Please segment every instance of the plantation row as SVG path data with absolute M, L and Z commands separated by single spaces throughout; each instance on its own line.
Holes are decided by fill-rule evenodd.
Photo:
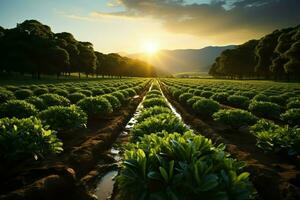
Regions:
M 158 84 L 155 82 L 150 90 L 145 97 L 143 104 L 143 110 L 137 119 L 137 123 L 131 131 L 131 141 L 125 147 L 124 159 L 122 163 L 120 173 L 117 178 L 117 182 L 121 195 L 121 199 L 228 199 L 255 199 L 255 191 L 249 179 L 249 173 L 243 171 L 244 163 L 238 161 L 230 157 L 230 155 L 224 151 L 224 145 L 214 146 L 210 140 L 193 132 L 172 112 L 161 92 Z
M 0 87 L 0 158 L 4 161 L 21 160 L 34 157 L 36 159 L 43 157 L 49 153 L 58 153 L 62 151 L 63 144 L 57 136 L 57 132 L 61 133 L 70 132 L 80 128 L 87 128 L 88 122 L 97 119 L 101 121 L 101 117 L 108 115 L 116 111 L 131 98 L 141 92 L 149 80 L 145 79 L 125 79 L 117 81 L 111 80 L 106 80 L 89 82 L 50 84 L 33 85 L 11 86 Z
M 216 122 L 227 125 L 233 129 L 238 129 L 243 126 L 250 126 L 251 133 L 257 138 L 257 146 L 266 151 L 283 152 L 292 155 L 300 155 L 300 129 L 298 128 L 300 124 L 300 87 L 291 85 L 285 86 L 273 84 L 274 85 L 238 82 L 220 81 L 187 80 L 169 79 L 164 79 L 163 82 L 170 93 L 177 101 L 200 116 L 208 119 L 212 118 Z

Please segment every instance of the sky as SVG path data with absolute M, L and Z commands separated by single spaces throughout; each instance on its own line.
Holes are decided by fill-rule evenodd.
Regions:
M 93 42 L 95 50 L 106 53 L 115 52 L 137 53 L 155 48 L 164 49 L 195 49 L 207 46 L 218 46 L 232 44 L 240 44 L 252 39 L 257 39 L 274 30 L 294 26 L 300 24 L 300 0 L 0 0 L 0 26 L 7 28 L 12 28 L 27 19 L 35 19 L 50 26 L 53 32 L 71 32 L 77 40 Z

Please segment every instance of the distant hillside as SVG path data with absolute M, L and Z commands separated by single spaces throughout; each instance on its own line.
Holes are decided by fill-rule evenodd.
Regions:
M 142 54 L 134 54 L 126 55 L 132 58 L 137 58 L 147 60 L 158 69 L 162 71 L 170 73 L 191 72 L 208 72 L 210 67 L 213 63 L 216 57 L 220 56 L 221 52 L 228 49 L 232 49 L 236 46 L 232 45 L 227 46 L 211 46 L 200 49 L 189 49 L 167 50 L 162 50 L 150 59 L 146 55 Z

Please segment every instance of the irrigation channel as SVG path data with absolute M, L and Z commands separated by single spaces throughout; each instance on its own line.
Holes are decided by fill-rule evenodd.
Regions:
M 117 139 L 113 146 L 108 152 L 116 161 L 116 162 L 120 163 L 122 160 L 122 144 L 125 144 L 129 139 L 130 135 L 129 135 L 131 130 L 137 122 L 136 118 L 137 119 L 141 113 L 143 109 L 143 103 L 145 99 L 146 95 L 145 95 L 142 100 L 139 104 L 135 112 L 132 117 L 126 125 L 124 129 Z M 94 196 L 99 200 L 106 200 L 111 199 L 114 191 L 115 178 L 118 174 L 118 169 L 113 169 L 115 170 L 110 170 L 108 171 L 104 174 L 96 185 L 96 187 L 94 191 Z M 160 90 L 163 97 L 174 114 L 180 119 L 182 119 L 181 115 L 180 114 L 176 109 L 168 100 L 161 89 L 160 87 Z M 152 83 L 148 91 L 148 92 L 151 91 L 153 85 L 153 81 Z M 185 124 L 189 129 L 191 129 L 189 125 Z

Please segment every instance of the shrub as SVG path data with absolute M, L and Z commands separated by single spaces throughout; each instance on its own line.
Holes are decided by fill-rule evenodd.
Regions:
M 172 92 L 172 96 L 176 99 L 178 100 L 180 95 L 184 92 L 180 91 L 182 90 L 176 89 Z
M 201 96 L 206 98 L 210 98 L 214 93 L 210 91 L 203 91 L 201 94 Z
M 147 109 L 144 109 L 139 116 L 138 115 L 137 121 L 140 122 L 149 117 L 150 117 L 164 113 L 169 113 L 171 114 L 172 112 L 170 108 L 166 107 L 158 106 L 153 106 L 155 107 L 151 107 Z
M 102 97 L 108 100 L 112 106 L 113 110 L 117 109 L 117 108 L 121 107 L 121 104 L 117 97 L 114 96 L 109 94 L 105 94 L 107 95 L 103 95 Z
M 192 106 L 194 111 L 202 116 L 210 117 L 213 113 L 217 112 L 220 108 L 220 104 L 215 101 L 210 99 L 199 99 L 201 100 L 197 100 Z
M 14 94 L 14 93 L 8 90 L 2 89 L 0 89 L 0 104 L 1 104 L 9 100 L 13 100 L 16 99 L 16 98 Z
M 147 118 L 143 121 L 134 126 L 132 130 L 131 131 L 132 134 L 134 139 L 137 139 L 142 136 L 146 134 L 156 133 L 161 132 L 164 130 L 168 132 L 174 132 L 183 133 L 187 131 L 188 131 L 188 129 L 183 123 L 183 122 L 174 115 L 172 114 L 165 113 Z
M 233 128 L 239 128 L 246 125 L 254 125 L 252 124 L 256 123 L 257 119 L 254 115 L 247 111 L 238 109 L 231 109 L 229 110 L 220 110 L 217 112 L 213 114 L 213 119 L 218 122 L 231 126 Z
M 187 105 L 191 107 L 192 107 L 194 103 L 198 100 L 205 99 L 204 97 L 197 96 L 193 96 L 193 97 L 187 100 Z
M 161 94 L 160 90 L 155 90 L 153 89 L 147 93 L 147 95 L 156 94 L 157 95 L 161 95 Z
M 122 93 L 125 98 L 126 101 L 129 97 L 129 92 L 126 90 L 121 90 L 118 92 Z
M 67 97 L 69 94 L 70 93 L 66 90 L 62 89 L 54 89 L 56 90 L 52 91 L 52 93 L 57 94 L 61 96 Z
M 215 93 L 215 94 L 211 96 L 211 100 L 212 99 L 220 103 L 225 104 L 227 103 L 227 99 L 229 95 L 229 94 L 225 92 L 220 92 L 222 93 Z
M 81 100 L 77 103 L 78 106 L 87 113 L 89 117 L 92 115 L 98 115 L 107 114 L 113 112 L 113 110 L 112 106 L 107 99 L 97 96 L 99 97 L 87 97 Z
M 271 95 L 273 96 L 269 96 L 270 103 L 271 102 L 278 104 L 282 106 L 285 105 L 286 101 L 286 99 L 279 95 Z
M 256 92 L 250 91 L 244 91 L 246 92 L 241 92 L 240 95 L 242 96 L 249 97 L 247 98 L 252 99 L 256 94 Z
M 8 85 L 4 87 L 6 88 L 6 89 L 13 92 L 19 89 L 19 87 L 11 85 Z
M 249 110 L 256 115 L 262 117 L 270 118 L 274 119 L 278 119 L 280 115 L 281 111 L 280 110 L 280 106 L 274 103 L 269 102 L 257 101 L 252 101 L 250 105 L 249 106 Z
M 267 152 L 273 151 L 276 152 L 284 152 L 288 154 L 289 155 L 299 155 L 300 153 L 300 128 L 292 128 L 287 126 L 283 127 L 281 127 L 277 125 L 272 122 L 265 120 L 259 120 L 255 125 L 250 128 L 251 132 L 256 136 L 257 140 L 257 146 Z
M 131 89 L 126 89 L 126 90 L 128 93 L 129 98 L 130 97 L 132 97 L 138 94 L 136 92 L 135 90 L 130 88 Z
M 32 96 L 24 100 L 27 102 L 35 106 L 38 110 L 42 110 L 46 108 L 46 106 L 41 98 L 40 98 L 36 96 Z
M 296 100 L 294 101 L 290 101 L 287 105 L 287 109 L 296 108 L 300 108 L 300 100 Z
M 103 89 L 95 88 L 91 90 L 93 91 L 92 92 L 93 96 L 96 96 L 105 94 L 105 91 Z
M 291 125 L 298 125 L 299 127 L 300 123 L 300 108 L 292 108 L 294 109 L 290 109 L 285 112 L 286 113 L 281 114 L 281 116 L 282 120 L 286 122 Z
M 254 96 L 253 100 L 258 101 L 266 101 L 266 102 L 270 101 L 269 97 L 263 94 L 259 94 L 255 96 Z
M 33 91 L 34 95 L 39 96 L 43 94 L 45 94 L 49 92 L 48 89 L 44 88 L 38 88 L 34 90 Z
M 44 123 L 48 125 L 52 128 L 56 130 L 63 130 L 74 129 L 82 127 L 85 127 L 87 122 L 87 116 L 85 112 L 78 107 L 74 105 L 69 106 L 71 107 L 56 106 L 52 106 L 45 110 L 39 113 L 39 117 L 42 121 Z
M 89 90 L 80 90 L 77 92 L 79 92 L 87 96 L 88 97 L 92 96 L 92 92 Z
M 163 95 L 159 94 L 148 94 L 145 96 L 145 100 L 146 99 L 159 98 Z
M 298 97 L 292 97 L 288 98 L 286 102 L 288 103 L 292 101 L 300 101 L 300 97 L 296 96 Z
M 179 96 L 179 101 L 185 104 L 187 103 L 187 100 L 193 97 L 193 94 L 189 93 L 184 93 Z
M 249 102 L 249 98 L 243 96 L 233 95 L 232 95 L 227 98 L 228 104 L 235 107 L 244 109 L 248 108 L 250 100 Z
M 161 106 L 168 107 L 168 105 L 164 98 L 162 97 L 158 98 L 155 98 L 147 99 L 143 102 L 143 106 L 146 108 L 152 107 L 155 106 Z
M 44 103 L 47 107 L 52 106 L 59 106 L 57 105 L 64 106 L 68 106 L 70 103 L 70 101 L 66 98 L 57 94 L 44 94 L 39 97 L 42 99 Z
M 34 105 L 33 105 L 29 103 L 24 100 L 10 100 L 0 106 L 0 115 L 3 119 L 3 117 L 7 117 L 11 118 L 13 117 L 20 118 L 25 118 L 36 115 L 37 114 L 37 110 Z
M 20 90 L 16 90 L 14 93 L 17 99 L 23 100 L 33 95 L 33 92 L 31 90 L 27 89 L 18 89 Z
M 46 156 L 46 154 L 51 153 L 58 153 L 62 151 L 62 144 L 57 138 L 54 131 L 48 129 L 42 125 L 41 121 L 35 118 L 18 119 L 16 118 L 8 119 L 10 118 L 2 118 L 0 121 L 0 154 L 1 160 L 21 160 L 27 158 L 37 158 Z
M 155 134 L 145 135 L 139 143 L 133 144 L 127 146 L 124 154 L 124 160 L 121 166 L 120 174 L 117 178 L 118 189 L 120 189 L 121 199 L 141 199 L 141 197 L 147 197 L 144 199 L 233 199 L 246 200 L 255 199 L 255 191 L 249 179 L 249 173 L 241 171 L 245 164 L 234 159 L 224 152 L 224 144 L 217 147 L 212 146 L 212 141 L 200 135 L 196 135 L 190 132 L 187 132 L 183 134 L 163 132 L 161 137 Z
M 124 95 L 122 94 L 124 93 L 118 92 L 114 92 L 112 93 L 111 94 L 111 95 L 117 97 L 120 102 L 123 103 L 126 99 Z
M 68 100 L 69 99 L 71 103 L 75 104 L 80 100 L 86 97 L 86 95 L 83 95 L 85 94 L 78 92 L 76 92 L 71 94 L 68 96 Z

